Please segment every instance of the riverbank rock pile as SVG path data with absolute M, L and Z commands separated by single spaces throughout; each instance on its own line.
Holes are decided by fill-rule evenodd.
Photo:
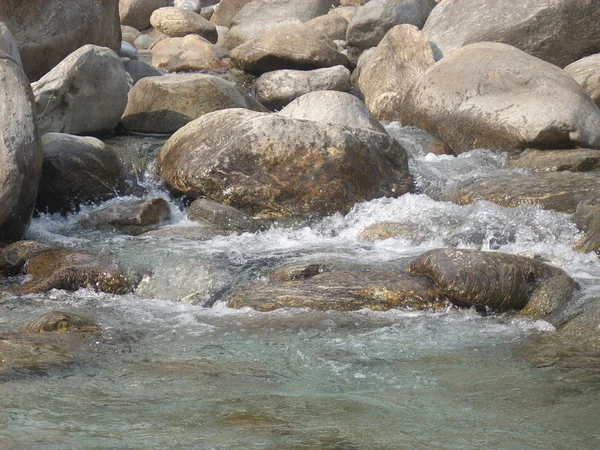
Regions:
M 460 0 L 213 0 L 27 1 L 7 0 L 0 2 L 0 216 L 0 241 L 4 247 L 21 239 L 34 212 L 65 214 L 132 191 L 127 183 L 130 169 L 120 151 L 102 141 L 122 133 L 163 133 L 167 140 L 154 161 L 156 172 L 173 196 L 183 199 L 182 205 L 201 200 L 216 202 L 237 221 L 242 217 L 249 228 L 217 225 L 195 234 L 203 238 L 241 230 L 258 231 L 272 220 L 319 217 L 349 211 L 358 203 L 382 197 L 397 197 L 416 190 L 409 168 L 409 157 L 430 152 L 455 156 L 481 148 L 507 153 L 515 170 L 455 183 L 435 199 L 463 205 L 484 200 L 511 207 L 526 203 L 574 215 L 584 234 L 575 249 L 585 252 L 600 252 L 598 201 L 600 197 L 600 2 L 596 0 Z M 344 309 L 408 307 L 426 308 L 449 304 L 497 311 L 518 310 L 533 316 L 546 316 L 569 299 L 576 284 L 562 271 L 530 258 L 447 248 L 431 251 L 404 267 L 367 273 L 365 268 L 340 266 L 283 279 L 279 275 L 246 291 L 238 287 L 223 297 L 233 307 L 250 306 L 263 311 L 283 306 Z M 23 293 L 88 286 L 114 293 L 128 292 L 132 285 L 116 265 L 62 250 L 31 254 L 22 268 L 2 268 L 5 277 L 20 273 L 30 276 L 20 288 Z M 80 224 L 140 234 L 169 221 L 168 204 L 134 200 L 124 208 L 110 207 Z M 400 128 L 393 138 L 379 121 L 399 121 Z M 53 273 L 37 272 L 45 264 L 53 265 Z M 372 229 L 364 240 L 379 239 Z

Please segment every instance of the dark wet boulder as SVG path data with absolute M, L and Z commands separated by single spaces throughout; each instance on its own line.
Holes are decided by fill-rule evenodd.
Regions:
M 257 220 L 230 206 L 224 205 L 206 198 L 199 198 L 191 203 L 187 214 L 189 219 L 199 223 L 210 229 L 214 229 L 221 232 L 236 232 L 240 233 L 247 232 L 253 233 L 265 229 L 265 225 L 261 221 Z
M 196 34 L 214 44 L 217 42 L 218 36 L 215 25 L 211 23 L 200 15 L 182 8 L 172 7 L 164 7 L 156 10 L 151 14 L 150 21 L 153 27 L 169 37 L 184 37 L 189 34 Z
M 0 198 L 0 242 L 10 242 L 20 239 L 29 223 L 35 203 L 41 172 L 43 153 L 38 130 L 33 95 L 30 85 L 20 66 L 0 50 L 0 129 Z
M 509 167 L 517 169 L 527 169 L 536 172 L 551 172 L 566 171 L 577 172 L 600 171 L 600 151 L 591 149 L 570 149 L 568 150 L 533 150 L 524 152 L 515 159 L 509 161 Z
M 115 52 L 119 51 L 121 40 L 121 31 L 119 21 L 117 1 L 113 0 L 4 0 L 0 2 L 0 20 L 6 24 L 16 39 L 25 72 L 30 81 L 38 80 L 71 53 L 85 45 L 90 44 L 109 48 Z
M 448 56 L 453 50 L 477 42 L 498 42 L 512 45 L 529 54 L 561 67 L 564 67 L 586 55 L 600 51 L 600 36 L 597 31 L 600 20 L 600 11 L 597 0 L 531 0 L 525 1 L 503 0 L 462 0 L 442 2 L 432 11 L 424 26 L 423 31 L 436 50 L 437 59 Z
M 96 138 L 75 136 L 57 133 L 47 133 L 42 138 L 44 157 L 42 175 L 36 203 L 36 210 L 43 212 L 68 212 L 79 209 L 79 204 L 97 203 L 115 196 L 125 188 L 125 175 L 122 161 L 114 149 Z
M 107 261 L 96 255 L 73 250 L 51 250 L 37 255 L 31 258 L 25 269 L 26 274 L 30 276 L 31 280 L 13 288 L 18 294 L 27 294 L 42 293 L 54 289 L 60 289 L 70 291 L 75 291 L 79 289 L 87 289 L 114 294 L 124 294 L 132 290 L 132 283 L 115 261 Z
M 265 31 L 259 36 L 235 48 L 230 54 L 232 64 L 246 72 L 258 75 L 274 70 L 291 69 L 309 70 L 340 65 L 347 65 L 347 58 L 338 52 L 337 46 L 325 35 L 303 24 L 290 24 Z
M 117 54 L 108 48 L 90 45 L 86 45 L 73 52 L 32 86 L 35 97 L 39 125 L 41 133 L 56 132 L 78 134 L 111 130 L 117 125 L 126 106 L 128 89 L 127 74 L 121 60 Z
M 408 270 L 412 275 L 425 276 L 432 280 L 439 295 L 444 295 L 454 304 L 464 307 L 489 308 L 496 311 L 519 310 L 525 308 L 532 297 L 544 298 L 544 303 L 555 306 L 570 300 L 575 283 L 562 270 L 531 258 L 498 252 L 489 252 L 448 248 L 442 248 L 429 251 L 412 261 Z M 545 283 L 552 281 L 556 277 L 560 277 L 557 283 L 561 286 L 569 284 L 571 288 L 549 290 L 544 288 Z M 545 292 L 536 292 L 542 288 Z
M 152 47 L 152 64 L 169 72 L 181 72 L 226 69 L 229 67 L 229 53 L 221 47 L 213 44 L 198 35 L 189 35 L 179 38 L 164 38 L 157 41 Z
M 448 143 L 457 153 L 479 148 L 498 149 L 515 153 L 527 148 L 600 148 L 600 111 L 589 96 L 575 80 L 559 68 L 508 45 L 496 43 L 479 43 L 469 45 L 457 50 L 428 69 L 409 91 L 404 99 L 401 120 L 404 125 L 412 125 L 435 133 Z
M 140 132 L 157 133 L 172 133 L 198 117 L 213 111 L 231 108 L 245 108 L 266 112 L 266 109 L 234 84 L 214 75 L 200 74 L 173 74 L 160 77 L 150 77 L 140 80 L 129 93 L 129 100 L 121 121 L 126 129 Z
M 87 228 L 92 228 L 102 230 L 115 230 L 126 234 L 137 235 L 157 228 L 171 218 L 170 207 L 167 201 L 158 197 L 159 198 L 125 200 L 94 211 L 90 213 L 80 221 L 80 225 Z
M 397 197 L 408 191 L 412 186 L 405 150 L 386 134 L 358 128 L 348 128 L 240 109 L 230 109 L 207 114 L 185 126 L 173 135 L 162 148 L 158 161 L 160 175 L 170 188 L 191 198 L 205 196 L 221 203 L 232 206 L 252 216 L 271 219 L 290 216 L 321 215 L 348 211 L 357 202 L 385 196 Z
M 52 250 L 53 246 L 34 241 L 24 240 L 15 242 L 1 249 L 0 250 L 0 273 L 4 273 L 6 275 L 16 275 L 22 272 L 24 267 L 29 260 L 33 257 L 48 250 Z
M 600 53 L 597 54 L 585 57 L 570 64 L 564 68 L 565 72 L 571 75 L 584 89 L 592 98 L 600 108 Z
M 570 213 L 574 213 L 580 201 L 592 195 L 600 194 L 600 173 L 595 172 L 587 173 L 580 173 L 565 171 L 561 172 L 540 173 L 536 174 L 509 173 L 476 180 L 469 180 L 441 196 L 441 200 L 448 201 L 463 205 L 474 203 L 479 200 L 486 200 L 504 206 L 518 206 L 524 204 L 535 204 L 547 209 Z
M 411 277 L 402 269 L 390 264 L 384 268 L 363 266 L 339 267 L 330 267 L 326 264 L 311 263 L 303 266 L 282 267 L 275 270 L 267 282 L 257 282 L 247 285 L 241 285 L 224 294 L 221 300 L 233 308 L 249 307 L 261 311 L 269 311 L 281 308 L 308 308 L 321 311 L 333 310 L 344 311 L 353 311 L 365 308 L 380 311 L 395 308 L 416 310 L 429 309 L 441 309 L 446 306 L 444 300 L 437 296 L 432 284 L 425 278 Z

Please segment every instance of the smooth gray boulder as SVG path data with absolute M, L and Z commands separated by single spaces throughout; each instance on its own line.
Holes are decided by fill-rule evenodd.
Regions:
M 432 11 L 423 29 L 424 34 L 431 42 L 436 52 L 436 60 L 446 56 L 456 49 L 477 42 L 500 42 L 514 46 L 531 55 L 556 65 L 561 68 L 587 55 L 600 52 L 600 34 L 597 27 L 600 22 L 600 6 L 597 0 L 529 0 L 525 1 L 503 0 L 463 0 L 459 1 L 443 1 Z
M 23 69 L 22 63 L 19 52 L 17 42 L 8 28 L 3 22 L 0 22 L 0 50 L 10 57 Z
M 337 212 L 347 213 L 357 202 L 385 196 L 398 197 L 412 188 L 412 178 L 408 171 L 407 157 L 403 148 L 386 134 L 359 128 L 348 128 L 304 120 L 293 119 L 276 114 L 261 113 L 242 109 L 228 109 L 207 114 L 178 130 L 163 147 L 158 158 L 159 174 L 171 190 L 193 198 L 205 196 L 221 203 L 232 206 L 253 217 L 270 219 L 311 215 L 325 215 Z
M 86 45 L 72 53 L 59 64 L 54 69 L 32 85 L 35 97 L 40 133 L 57 132 L 75 134 L 112 130 L 118 123 L 127 103 L 128 82 L 126 72 L 120 57 L 108 48 L 91 45 Z
M 246 108 L 258 111 L 266 111 L 266 109 L 234 84 L 214 75 L 196 74 L 173 74 L 159 77 L 148 77 L 139 81 L 130 92 L 127 107 L 121 120 L 124 127 L 129 130 L 141 132 L 156 133 L 172 133 L 198 117 L 213 111 L 230 108 Z
M 332 67 L 307 71 L 297 70 L 282 70 L 267 72 L 256 79 L 253 88 L 253 94 L 258 101 L 270 110 L 279 110 L 295 99 L 310 92 L 323 90 L 344 91 L 350 87 L 350 71 L 345 67 L 341 65 Z
M 592 98 L 600 108 L 600 53 L 580 59 L 570 64 L 563 69 L 576 80 Z
M 400 119 L 404 98 L 412 86 L 435 62 L 430 45 L 418 28 L 412 25 L 398 25 L 388 31 L 364 66 L 360 70 L 358 85 L 365 98 L 365 104 L 378 120 L 395 121 Z
M 279 115 L 296 119 L 310 120 L 327 124 L 353 128 L 360 128 L 382 133 L 387 133 L 381 122 L 377 121 L 361 101 L 356 97 L 348 93 L 333 91 L 318 91 L 306 94 L 296 99 L 280 111 Z
M 349 46 L 364 50 L 377 45 L 388 31 L 396 25 L 405 24 L 410 24 L 420 28 L 424 25 L 431 11 L 437 4 L 435 0 L 371 0 L 359 9 L 350 22 L 347 31 L 346 40 Z
M 38 130 L 33 96 L 30 85 L 21 67 L 10 57 L 0 50 L 0 117 L 0 243 L 16 241 L 21 238 L 31 218 L 35 203 L 42 166 L 43 153 Z
M 498 149 L 516 153 L 527 148 L 571 148 L 575 147 L 600 148 L 600 111 L 589 96 L 574 79 L 557 67 L 530 55 L 510 45 L 497 43 L 478 43 L 469 45 L 457 50 L 434 65 L 415 83 L 404 99 L 400 121 L 405 125 L 412 125 L 435 133 L 450 145 L 457 154 L 477 148 Z

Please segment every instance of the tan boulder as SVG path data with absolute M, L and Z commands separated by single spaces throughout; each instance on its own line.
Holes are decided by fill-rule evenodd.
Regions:
M 152 64 L 157 67 L 162 68 L 170 72 L 211 70 L 218 69 L 227 69 L 229 66 L 229 57 L 228 52 L 221 47 L 212 44 L 200 36 L 192 34 L 181 38 L 164 38 L 157 42 L 152 48 Z
M 198 14 L 181 8 L 171 7 L 158 8 L 153 12 L 150 18 L 150 24 L 164 34 L 170 37 L 184 37 L 189 34 L 195 34 L 199 35 L 213 44 L 217 42 L 218 36 L 215 25 L 211 23 Z
M 138 30 L 144 30 L 150 27 L 150 17 L 155 10 L 169 5 L 169 0 L 119 0 L 118 8 L 121 24 L 130 26 L 135 28 Z
M 210 20 L 212 24 L 230 27 L 232 21 L 235 16 L 245 5 L 249 3 L 254 0 L 222 0 L 214 7 L 214 12 Z
M 592 98 L 600 108 L 600 53 L 585 57 L 570 64 L 563 69 L 574 78 Z
M 122 40 L 134 46 L 135 46 L 135 42 L 138 37 L 142 35 L 142 33 L 136 29 L 132 27 L 125 25 L 121 25 Z

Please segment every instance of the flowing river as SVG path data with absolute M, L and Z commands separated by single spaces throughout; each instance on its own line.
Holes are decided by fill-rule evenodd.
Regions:
M 53 291 L 45 295 L 6 296 L 0 300 L 0 331 L 15 331 L 45 311 L 66 310 L 92 316 L 102 325 L 103 333 L 80 350 L 75 363 L 0 381 L 0 449 L 140 449 L 188 448 L 209 449 L 592 449 L 600 446 L 600 374 L 588 368 L 566 367 L 528 356 L 527 345 L 555 329 L 547 322 L 508 315 L 488 315 L 452 308 L 439 312 L 388 311 L 322 312 L 284 309 L 269 313 L 230 309 L 218 302 L 207 308 L 223 290 L 248 280 L 262 280 L 275 265 L 338 260 L 376 265 L 402 263 L 431 248 L 447 246 L 493 250 L 539 257 L 565 270 L 582 285 L 574 300 L 600 295 L 600 265 L 596 256 L 576 253 L 571 248 L 580 235 L 567 214 L 547 211 L 528 205 L 508 209 L 485 201 L 464 207 L 431 199 L 466 178 L 481 177 L 505 170 L 505 156 L 477 150 L 459 157 L 414 154 L 410 165 L 420 193 L 357 204 L 351 212 L 304 223 L 275 224 L 266 231 L 195 241 L 174 238 L 138 237 L 81 229 L 76 222 L 95 208 L 86 207 L 71 216 L 43 215 L 34 219 L 26 237 L 71 248 L 100 251 L 120 261 L 130 271 L 143 275 L 135 294 L 115 296 L 82 290 L 72 293 Z M 356 238 L 367 225 L 387 220 L 407 224 L 407 236 L 370 243 Z M 149 175 L 144 182 L 146 197 L 169 195 Z M 172 200 L 173 227 L 191 226 L 183 210 Z M 137 150 L 148 143 L 145 139 L 130 139 Z

